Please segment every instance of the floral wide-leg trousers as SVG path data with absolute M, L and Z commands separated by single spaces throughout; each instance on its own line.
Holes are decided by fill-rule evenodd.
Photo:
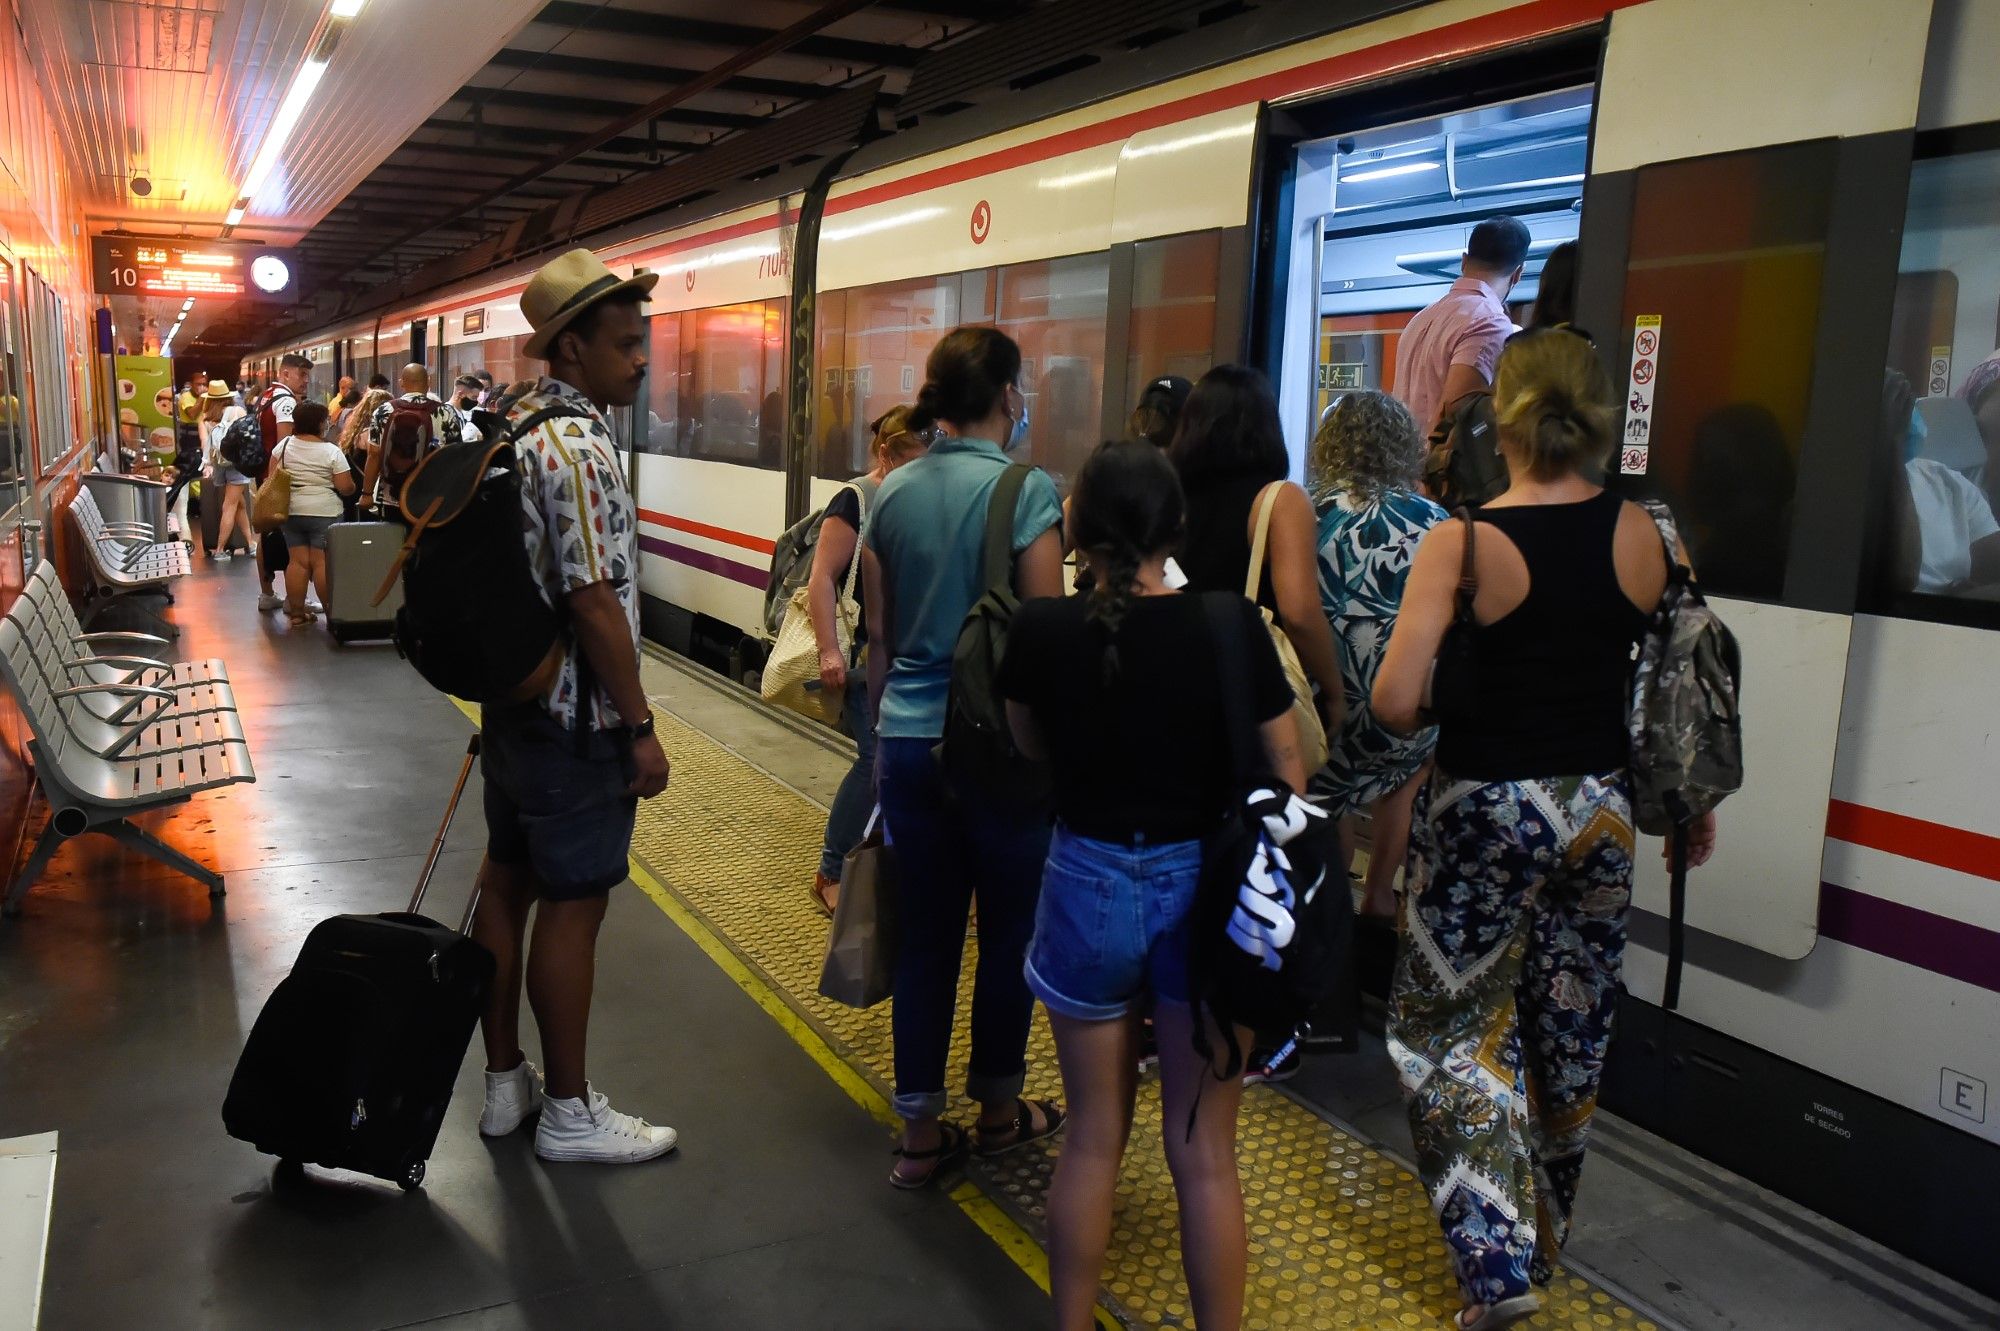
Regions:
M 1611 1030 L 1630 896 L 1634 846 L 1629 789 L 1623 773 L 1486 784 L 1436 774 L 1416 809 L 1404 936 L 1391 993 L 1387 1041 L 1407 1103 L 1419 1169 L 1469 1299 L 1489 1304 L 1547 1282 L 1566 1238 Z

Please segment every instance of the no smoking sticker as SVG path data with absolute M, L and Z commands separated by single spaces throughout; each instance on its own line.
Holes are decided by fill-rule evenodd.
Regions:
M 1620 474 L 1640 475 L 1648 472 L 1650 463 L 1650 437 L 1653 426 L 1653 411 L 1657 380 L 1662 318 L 1658 315 L 1641 315 L 1636 318 L 1626 406 L 1627 412 L 1619 452 Z

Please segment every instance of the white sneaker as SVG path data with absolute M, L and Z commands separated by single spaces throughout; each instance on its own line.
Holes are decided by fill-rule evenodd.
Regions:
M 587 1087 L 584 1099 L 545 1097 L 534 1145 L 535 1153 L 544 1160 L 613 1163 L 634 1163 L 653 1159 L 675 1149 L 678 1134 L 670 1127 L 651 1125 L 642 1119 L 611 1109 L 605 1096 Z
M 281 608 L 283 603 L 279 597 L 267 592 L 259 595 L 257 605 L 259 612 L 275 611 Z
M 229 562 L 232 558 L 231 553 L 225 549 L 213 551 L 211 558 L 219 562 Z
M 485 1072 L 485 1097 L 483 1111 L 479 1121 L 479 1132 L 486 1137 L 502 1137 L 513 1133 L 540 1110 L 543 1096 L 543 1077 L 532 1063 L 524 1059 L 522 1063 L 510 1072 Z

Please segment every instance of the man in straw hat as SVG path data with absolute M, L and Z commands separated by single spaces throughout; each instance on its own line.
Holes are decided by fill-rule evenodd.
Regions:
M 585 1078 L 585 1046 L 594 975 L 594 949 L 610 889 L 625 880 L 637 800 L 661 794 L 670 775 L 639 677 L 636 509 L 603 410 L 634 402 L 648 362 L 641 305 L 657 277 L 619 278 L 588 250 L 576 249 L 550 262 L 529 281 L 519 303 L 532 329 L 524 354 L 547 362 L 547 374 L 509 410 L 510 424 L 552 407 L 563 410 L 516 441 L 523 479 L 524 538 L 544 596 L 565 613 L 574 631 L 559 670 L 541 698 L 484 712 L 482 758 L 489 843 L 472 935 L 495 955 L 498 970 L 482 1023 L 487 1065 L 482 1134 L 504 1136 L 539 1114 L 534 1150 L 548 1160 L 638 1162 L 674 1149 L 675 1131 L 614 1110 Z M 518 1044 L 525 927 L 534 907 L 533 954 L 524 969 L 547 1069 L 546 1085 Z

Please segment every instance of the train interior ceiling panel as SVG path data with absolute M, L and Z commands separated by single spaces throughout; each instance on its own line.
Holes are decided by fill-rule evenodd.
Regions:
M 1740 643 L 1744 788 L 1718 807 L 1719 844 L 1676 902 L 1661 838 L 1634 833 L 1610 1040 L 1574 1229 L 1526 1330 L 1907 1331 L 2000 1326 L 2000 1277 L 1981 1200 L 2000 1192 L 2000 691 L 2000 0 L 487 0 L 11 0 L 0 61 L 0 850 L 0 1331 L 137 1326 L 1025 1327 L 1049 1322 L 1051 1178 L 1066 1139 L 947 1165 L 942 1189 L 891 1190 L 882 1132 L 898 1120 L 895 1005 L 834 1002 L 820 866 L 855 786 L 862 655 L 844 662 L 847 708 L 768 702 L 773 564 L 875 460 L 876 422 L 917 396 L 939 338 L 961 324 L 998 328 L 1019 348 L 1026 422 L 1006 448 L 1072 500 L 1081 468 L 1161 379 L 1247 364 L 1270 381 L 1291 469 L 1329 533 L 1339 505 L 1314 439 L 1345 394 L 1394 394 L 1410 324 L 1455 288 L 1474 226 L 1511 216 L 1530 238 L 1505 314 L 1520 329 L 1560 284 L 1610 383 L 1617 438 L 1593 484 L 1671 509 L 1708 603 Z M 405 529 L 329 527 L 329 581 L 266 576 L 288 541 L 231 534 L 260 501 L 221 451 L 226 421 L 298 367 L 364 474 L 376 419 L 339 418 L 345 381 L 508 402 L 537 386 L 535 276 L 578 247 L 622 279 L 651 275 L 636 397 L 602 410 L 632 529 L 607 570 L 634 592 L 640 682 L 672 777 L 641 802 L 595 954 L 589 1086 L 680 1128 L 673 1162 L 615 1170 L 537 1160 L 530 1134 L 487 1137 L 479 1053 L 465 1060 L 427 1166 L 372 1180 L 223 1132 L 231 1073 L 310 930 L 329 916 L 401 910 L 421 874 L 424 914 L 454 921 L 481 870 L 505 775 L 474 738 L 506 724 L 413 675 L 392 607 L 354 610 L 356 547 L 383 589 Z M 1416 1075 L 1388 996 L 1405 937 L 1367 924 L 1354 932 L 1352 1038 L 1299 1038 L 1243 1096 L 1237 1143 L 1250 1237 L 1244 1327 L 1451 1327 L 1474 1293 L 1441 1236 L 1401 1078 Z M 1094 1327 L 1190 1327 L 1199 1301 L 1181 1268 L 1166 1083 L 1142 1067 Z M 1062 1098 L 1057 1024 L 1036 1012 L 1023 1095 Z M 1344 824 L 1357 884 L 1394 815 L 1387 803 Z M 1342 591 L 1331 541 L 1313 562 L 1330 621 Z M 364 1133 L 373 1087 L 327 1118 Z M 988 917 L 968 936 L 963 1025 Z

